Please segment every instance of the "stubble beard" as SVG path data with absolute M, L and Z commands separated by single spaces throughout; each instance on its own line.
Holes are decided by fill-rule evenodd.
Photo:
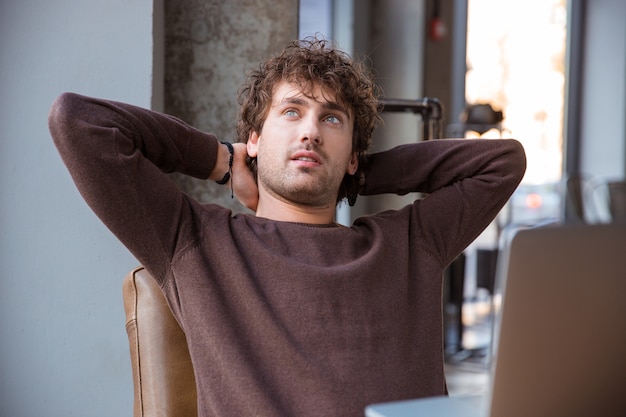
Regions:
M 303 167 L 288 167 L 285 169 L 280 169 L 277 164 L 267 164 L 267 167 L 263 166 L 263 160 L 258 161 L 258 181 L 268 193 L 285 202 L 291 203 L 303 206 L 316 207 L 326 207 L 336 204 L 337 193 L 343 177 L 336 172 L 323 171 L 317 172 L 319 170 Z

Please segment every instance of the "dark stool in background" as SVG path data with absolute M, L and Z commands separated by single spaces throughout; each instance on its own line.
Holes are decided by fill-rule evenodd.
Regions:
M 494 294 L 495 282 L 498 253 L 498 249 L 477 249 L 476 253 L 477 271 L 477 287 L 487 289 L 491 296 Z
M 463 336 L 462 308 L 464 297 L 465 263 L 465 254 L 461 254 L 446 270 L 444 274 L 444 348 L 447 356 L 453 355 L 462 350 L 463 346 L 462 342 Z

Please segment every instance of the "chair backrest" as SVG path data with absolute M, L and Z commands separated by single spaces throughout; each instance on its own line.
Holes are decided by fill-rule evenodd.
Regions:
M 197 416 L 197 398 L 194 374 L 184 333 L 173 316 L 164 296 L 155 281 L 144 268 L 140 267 L 130 272 L 126 277 L 123 284 L 124 307 L 126 312 L 126 328 L 129 340 L 134 390 L 134 417 Z

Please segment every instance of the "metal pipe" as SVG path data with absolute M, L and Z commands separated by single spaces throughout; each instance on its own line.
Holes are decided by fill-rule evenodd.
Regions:
M 383 112 L 402 112 L 420 114 L 422 118 L 423 126 L 423 140 L 429 140 L 441 137 L 441 125 L 443 118 L 443 107 L 437 98 L 424 97 L 416 100 L 402 99 L 391 99 L 387 98 L 380 101 L 383 106 Z

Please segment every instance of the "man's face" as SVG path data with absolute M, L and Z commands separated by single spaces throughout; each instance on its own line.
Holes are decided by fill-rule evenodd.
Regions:
M 358 164 L 356 154 L 352 152 L 353 119 L 350 111 L 339 105 L 335 100 L 335 95 L 316 86 L 308 98 L 297 85 L 282 81 L 275 89 L 269 111 L 261 132 L 252 132 L 247 144 L 249 156 L 257 158 L 259 193 L 265 192 L 283 201 L 308 206 L 322 206 L 335 205 L 339 187 L 346 173 L 355 174 Z

